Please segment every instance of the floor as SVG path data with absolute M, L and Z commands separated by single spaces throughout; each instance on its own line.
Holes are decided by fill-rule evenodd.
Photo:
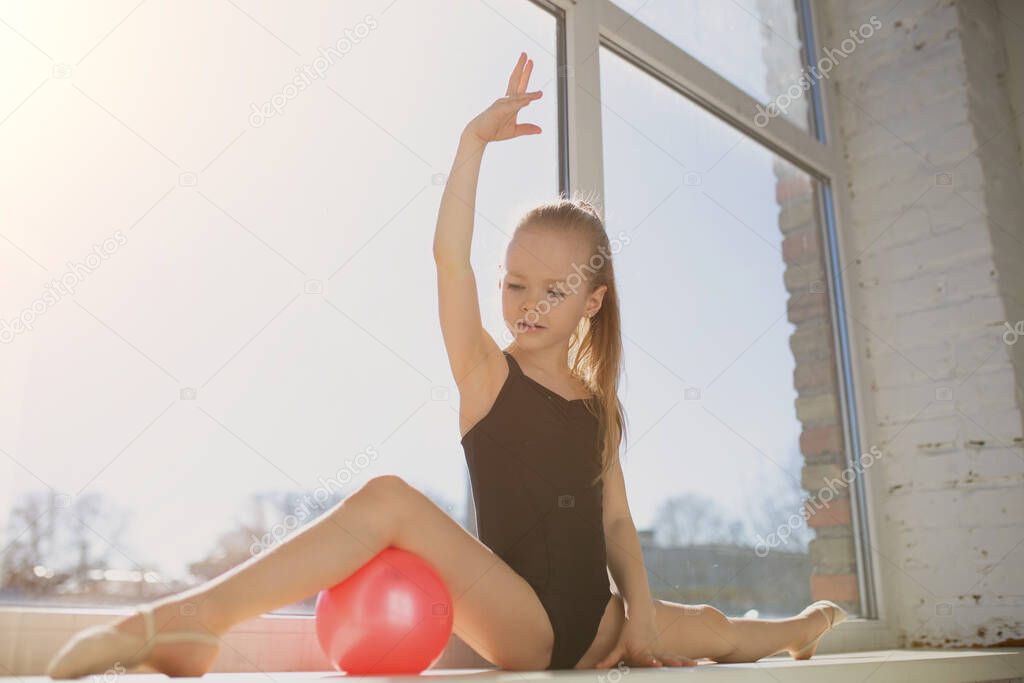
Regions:
M 787 657 L 769 658 L 753 664 L 702 664 L 695 668 L 675 669 L 632 669 L 599 671 L 591 670 L 552 672 L 510 672 L 476 669 L 429 670 L 424 676 L 451 679 L 481 678 L 501 683 L 553 679 L 619 683 L 628 678 L 634 683 L 677 676 L 707 682 L 817 683 L 821 681 L 832 683 L 884 683 L 916 680 L 938 683 L 977 681 L 1024 682 L 1024 649 L 966 650 L 888 650 L 847 654 L 822 654 L 809 661 L 795 662 Z M 336 672 L 269 672 L 259 673 L 210 674 L 202 678 L 173 680 L 223 683 L 261 680 L 269 683 L 296 683 L 344 677 Z M 161 674 L 137 674 L 118 677 L 121 683 L 146 683 L 171 680 Z M 0 683 L 34 683 L 51 680 L 44 676 L 0 677 Z M 380 683 L 387 681 L 388 677 L 373 677 Z

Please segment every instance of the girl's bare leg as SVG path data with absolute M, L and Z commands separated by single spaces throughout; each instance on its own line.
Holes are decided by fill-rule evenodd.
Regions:
M 664 651 L 694 659 L 706 658 L 721 663 L 752 662 L 779 652 L 795 650 L 823 632 L 828 624 L 820 613 L 783 619 L 765 620 L 727 617 L 711 605 L 689 605 L 654 599 L 656 627 L 660 635 L 660 645 Z M 591 668 L 606 657 L 615 645 L 625 620 L 623 603 L 619 594 L 613 594 L 613 599 L 606 610 L 594 642 L 578 664 L 576 668 Z
M 417 553 L 433 565 L 446 584 L 453 599 L 454 631 L 485 658 L 502 668 L 536 670 L 548 666 L 554 636 L 546 613 L 530 585 L 487 547 L 463 529 L 429 499 L 399 478 L 385 475 L 370 480 L 340 504 L 274 548 L 193 589 L 154 602 L 158 632 L 201 630 L 221 635 L 236 624 L 272 610 L 295 603 L 345 579 L 383 549 L 391 545 Z M 202 675 L 212 664 L 218 649 L 206 644 L 162 644 L 155 647 L 147 664 L 170 675 Z M 143 634 L 142 618 L 132 615 L 117 624 L 119 630 Z
M 656 622 L 665 646 L 693 659 L 707 658 L 720 663 L 753 662 L 783 651 L 793 651 L 801 647 L 825 630 L 828 621 L 819 613 L 779 619 L 759 619 L 728 617 L 711 605 L 688 605 L 656 599 Z

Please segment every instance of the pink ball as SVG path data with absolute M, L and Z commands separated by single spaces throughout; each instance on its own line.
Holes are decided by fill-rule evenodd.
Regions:
M 441 655 L 450 638 L 453 627 L 453 611 L 449 590 L 432 566 L 416 554 L 392 546 L 383 550 L 342 582 L 319 593 L 315 607 L 317 635 L 322 650 L 337 670 L 354 675 L 377 674 L 415 674 L 429 668 Z

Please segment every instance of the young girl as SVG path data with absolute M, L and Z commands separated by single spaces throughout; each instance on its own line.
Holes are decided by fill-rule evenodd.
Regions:
M 480 539 L 473 537 L 425 496 L 396 476 L 376 476 L 285 542 L 202 585 L 156 601 L 109 626 L 93 627 L 75 636 L 54 658 L 46 673 L 55 678 L 76 677 L 144 664 L 172 676 L 204 675 L 218 654 L 219 638 L 235 624 L 308 597 L 345 579 L 383 549 L 392 545 L 419 554 L 436 568 L 454 598 L 454 632 L 497 667 L 518 670 L 608 668 L 621 662 L 633 666 L 689 666 L 702 657 L 718 662 L 751 662 L 785 650 L 796 659 L 811 658 L 822 635 L 847 617 L 841 607 L 819 600 L 792 618 L 772 620 L 729 618 L 709 605 L 690 606 L 652 598 L 618 458 L 624 423 L 617 387 L 621 358 L 618 300 L 608 238 L 598 213 L 586 201 L 561 199 L 532 209 L 519 221 L 507 251 L 502 289 L 503 316 L 514 340 L 502 350 L 482 327 L 470 255 L 476 186 L 486 144 L 542 131 L 536 125 L 517 122 L 517 113 L 542 94 L 526 91 L 533 65 L 523 52 L 510 76 L 506 94 L 471 121 L 463 131 L 441 202 L 434 242 L 443 338 L 460 395 L 460 431 L 473 488 Z M 609 571 L 619 592 L 610 590 Z

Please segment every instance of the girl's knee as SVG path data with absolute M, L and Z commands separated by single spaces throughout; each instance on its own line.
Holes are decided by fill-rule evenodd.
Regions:
M 702 611 L 703 617 L 713 622 L 721 624 L 731 623 L 728 617 L 718 609 L 710 605 L 703 604 L 698 606 Z
M 413 494 L 416 490 L 399 476 L 387 474 L 370 478 L 330 511 L 329 515 L 336 521 L 342 521 L 345 528 L 362 527 L 364 531 L 371 529 L 389 539 L 393 538 L 404 525 L 413 518 L 414 506 L 408 503 L 414 500 Z
M 412 488 L 405 480 L 398 476 L 389 474 L 372 477 L 349 495 L 338 505 L 331 512 L 336 515 L 341 515 L 354 506 L 364 510 L 368 514 L 375 510 L 394 512 L 400 507 L 400 502 Z
M 725 614 L 713 606 L 706 604 L 699 604 L 697 605 L 686 605 L 684 608 L 686 614 L 697 619 L 706 626 L 713 628 L 728 628 L 732 623 Z
M 386 474 L 373 477 L 364 483 L 355 493 L 377 497 L 396 497 L 402 495 L 407 492 L 410 486 L 402 477 L 390 474 Z

